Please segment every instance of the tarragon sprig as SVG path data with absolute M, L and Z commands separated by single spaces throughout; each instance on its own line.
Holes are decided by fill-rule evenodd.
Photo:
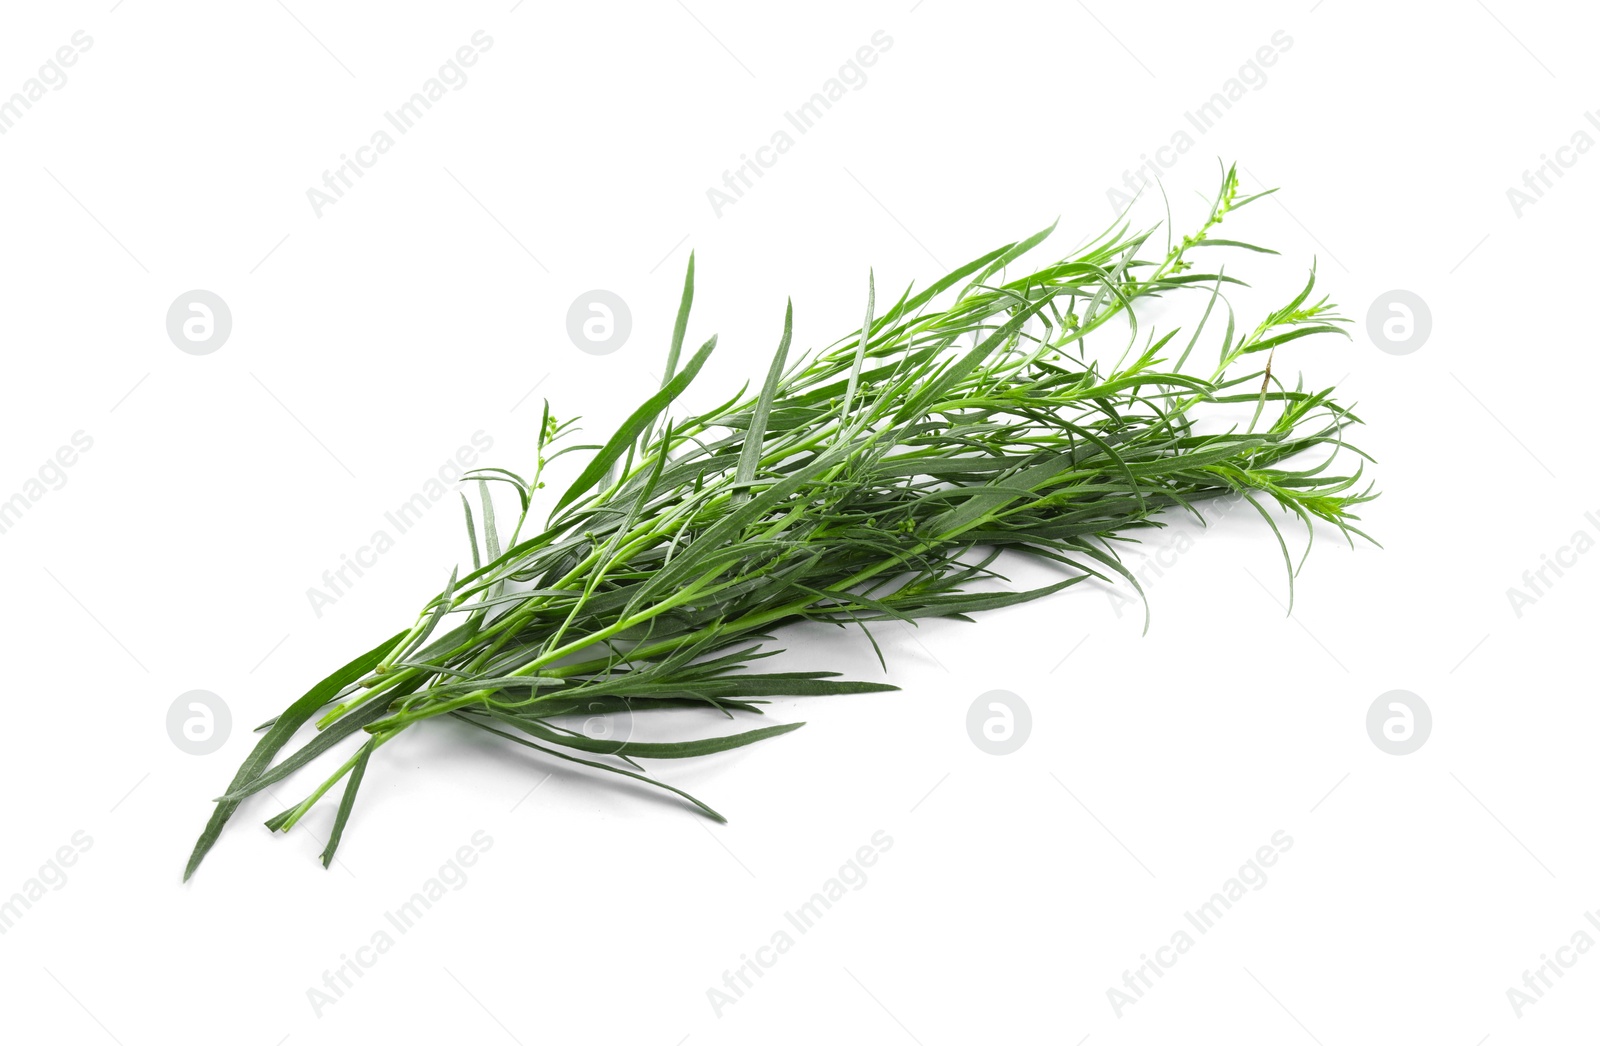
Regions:
M 537 753 L 669 790 L 718 821 L 716 810 L 645 771 L 640 761 L 708 756 L 793 730 L 799 722 L 663 744 L 581 729 L 625 715 L 710 706 L 730 716 L 759 714 L 768 697 L 895 690 L 887 683 L 839 680 L 831 671 L 753 672 L 779 627 L 819 620 L 865 633 L 882 621 L 954 618 L 1037 599 L 1091 578 L 1139 584 L 1118 558 L 1115 542 L 1220 496 L 1243 495 L 1270 524 L 1292 576 L 1296 568 L 1269 506 L 1362 538 L 1353 509 L 1374 495 L 1361 487 L 1362 457 L 1344 438 L 1356 418 L 1325 389 L 1287 388 L 1270 368 L 1276 350 L 1304 337 L 1343 331 L 1327 300 L 1311 301 L 1315 272 L 1294 299 L 1241 334 L 1223 289 L 1241 282 L 1223 271 L 1197 271 L 1196 254 L 1216 247 L 1275 253 L 1213 235 L 1217 226 L 1250 201 L 1229 169 L 1202 225 L 1151 261 L 1141 256 L 1155 228 L 1136 232 L 1123 217 L 1082 249 L 1019 277 L 1010 271 L 1054 229 L 1000 247 L 878 310 L 871 280 L 864 324 L 821 351 L 791 354 L 792 304 L 764 383 L 700 414 L 670 415 L 715 348 L 715 337 L 682 359 L 695 282 L 692 255 L 662 385 L 599 447 L 553 449 L 572 429 L 544 410 L 532 478 L 502 469 L 479 469 L 480 511 L 464 498 L 472 564 L 423 607 L 416 623 L 335 671 L 272 721 L 215 808 L 185 871 L 192 874 L 240 803 L 350 740 L 355 750 L 303 800 L 266 822 L 285 832 L 343 781 L 324 864 L 332 860 L 376 750 L 409 728 L 448 715 Z M 1140 330 L 1139 300 L 1194 289 L 1207 301 L 1187 340 Z M 577 448 L 593 452 L 536 535 L 521 537 L 551 461 Z M 1061 580 L 1021 592 L 994 586 L 998 557 L 1023 554 L 1059 567 Z M 1186 366 L 1216 314 L 1227 316 L 1213 366 L 1194 373 Z M 489 483 L 512 487 L 520 512 L 503 548 Z M 296 731 L 315 718 L 317 731 L 299 750 L 273 765 Z M 1119 353 L 1112 363 L 1088 349 L 1091 334 Z M 1125 337 L 1098 334 L 1121 319 Z

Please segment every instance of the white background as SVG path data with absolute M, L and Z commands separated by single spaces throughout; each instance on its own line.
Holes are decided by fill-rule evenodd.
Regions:
M 1505 3 L 1145 4 L 748 4 L 663 0 L 616 5 L 170 3 L 105 0 L 10 9 L 0 40 L 0 95 L 10 94 L 82 29 L 93 46 L 0 140 L 0 344 L 5 352 L 0 498 L 12 496 L 80 429 L 94 444 L 0 541 L 7 672 L 0 897 L 22 888 L 77 831 L 93 845 L 0 939 L 0 1006 L 9 1039 L 136 1043 L 316 1043 L 451 1035 L 488 1043 L 1006 1042 L 1557 1043 L 1595 1025 L 1600 955 L 1588 954 L 1520 1017 L 1506 995 L 1595 910 L 1593 631 L 1600 556 L 1583 557 L 1518 617 L 1506 591 L 1591 524 L 1595 335 L 1573 317 L 1592 290 L 1600 158 L 1586 154 L 1519 217 L 1506 195 L 1598 107 L 1589 24 L 1574 5 Z M 1383 496 L 1364 515 L 1382 550 L 1320 536 L 1285 617 L 1282 560 L 1264 525 L 1239 513 L 1202 535 L 1150 588 L 1152 628 L 1091 586 L 981 620 L 881 632 L 897 694 L 779 702 L 770 715 L 808 727 L 739 753 L 659 770 L 731 817 L 716 828 L 661 800 L 431 724 L 380 752 L 333 870 L 317 863 L 332 804 L 283 837 L 258 824 L 315 783 L 303 774 L 246 807 L 190 885 L 178 882 L 192 840 L 263 720 L 336 665 L 407 623 L 466 549 L 459 511 L 446 500 L 319 618 L 306 595 L 479 429 L 495 441 L 488 462 L 528 469 L 540 399 L 602 434 L 656 384 L 689 249 L 700 267 L 692 340 L 723 339 L 689 401 L 705 407 L 763 370 L 792 294 L 799 347 L 828 343 L 858 322 L 867 266 L 896 291 L 1063 217 L 1057 255 L 1111 218 L 1107 193 L 1281 29 L 1293 43 L 1252 90 L 1164 174 L 1181 228 L 1195 224 L 1222 157 L 1281 194 L 1242 211 L 1223 231 L 1280 248 L 1282 259 L 1229 262 L 1259 281 L 1234 304 L 1250 322 L 1292 293 L 1313 261 L 1355 336 L 1299 343 L 1276 362 L 1359 403 Z M 469 76 L 320 218 L 305 194 L 481 28 L 493 42 Z M 881 29 L 893 42 L 867 76 L 720 218 L 705 194 Z M 1294 840 L 1268 876 L 1135 1004 L 1117 1013 L 1106 995 L 1279 830 Z M 894 841 L 866 879 L 720 1016 L 706 995 L 880 829 Z M 493 841 L 466 879 L 320 1014 L 307 994 L 480 829 Z M 211 356 L 179 353 L 164 329 L 168 305 L 193 287 L 217 292 L 232 308 L 232 336 Z M 1414 691 L 1433 709 L 1433 735 L 1414 755 L 1386 755 L 1366 736 L 1367 707 L 1391 689 Z M 192 689 L 215 691 L 233 711 L 233 733 L 217 754 L 193 757 L 167 738 L 167 708 Z M 586 355 L 567 339 L 567 306 L 592 287 L 630 303 L 633 336 L 613 355 Z M 1398 287 L 1429 303 L 1432 336 L 1412 355 L 1380 353 L 1365 332 L 1368 305 Z M 1033 733 L 1014 756 L 985 755 L 966 736 L 967 707 L 994 688 L 1023 697 Z M 883 678 L 859 635 L 798 630 L 783 664 Z

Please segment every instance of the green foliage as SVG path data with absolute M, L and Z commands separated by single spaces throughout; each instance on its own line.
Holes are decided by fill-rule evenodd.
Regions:
M 864 325 L 823 350 L 791 355 L 792 310 L 762 389 L 692 417 L 666 416 L 715 348 L 714 337 L 678 370 L 693 292 L 692 258 L 661 387 L 597 451 L 558 500 L 542 533 L 520 538 L 554 445 L 570 429 L 544 412 L 533 480 L 493 468 L 470 474 L 484 488 L 480 528 L 464 498 L 474 569 L 451 578 L 410 629 L 331 675 L 280 716 L 234 778 L 188 862 L 192 873 L 240 802 L 353 735 L 366 735 L 358 750 L 305 800 L 267 823 L 285 831 L 348 775 L 324 863 L 332 858 L 373 752 L 407 728 L 445 714 L 540 753 L 670 790 L 717 820 L 712 808 L 645 773 L 636 760 L 706 756 L 787 732 L 799 723 L 668 744 L 597 740 L 572 726 L 576 718 L 710 706 L 730 716 L 760 714 L 760 697 L 883 691 L 893 686 L 838 680 L 826 672 L 751 674 L 748 664 L 771 654 L 769 631 L 806 619 L 862 629 L 887 620 L 955 617 L 1039 598 L 1091 577 L 1138 584 L 1117 558 L 1114 541 L 1222 496 L 1244 495 L 1260 512 L 1295 568 L 1266 500 L 1312 529 L 1321 522 L 1355 536 L 1361 471 L 1334 472 L 1355 417 L 1326 390 L 1289 389 L 1271 371 L 1272 354 L 1309 335 L 1344 332 L 1326 299 L 1310 304 L 1315 274 L 1293 300 L 1241 336 L 1222 291 L 1238 279 L 1194 270 L 1190 255 L 1202 246 L 1275 253 L 1209 233 L 1233 211 L 1264 194 L 1242 197 L 1229 169 L 1203 225 L 1153 262 L 1139 256 L 1151 234 L 1120 221 L 1073 255 L 1011 280 L 1006 271 L 1052 230 L 992 251 L 875 316 L 871 280 Z M 1207 291 L 1207 306 L 1187 339 L 1141 333 L 1135 302 L 1183 290 Z M 995 558 L 1006 552 L 1040 558 L 1066 574 L 1060 582 L 1020 593 L 993 586 Z M 507 547 L 501 548 L 487 483 L 512 485 L 522 511 Z M 1209 375 L 1184 370 L 1220 304 L 1228 319 Z M 1120 318 L 1128 335 L 1114 365 L 1090 357 L 1088 339 Z M 271 760 L 316 712 L 320 734 L 275 768 Z

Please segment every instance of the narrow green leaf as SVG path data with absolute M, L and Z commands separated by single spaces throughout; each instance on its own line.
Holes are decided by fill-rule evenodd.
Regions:
M 348 779 L 328 841 L 321 855 L 322 863 L 325 869 L 330 866 L 340 842 L 347 822 L 354 806 L 354 801 L 364 775 L 368 761 L 377 743 L 375 739 L 364 744 L 360 750 L 358 759 Z
M 537 720 L 502 715 L 502 720 L 513 721 L 521 729 L 543 741 L 586 753 L 625 756 L 629 758 L 667 759 L 690 758 L 727 751 L 798 729 L 803 723 L 781 724 L 730 735 L 681 742 L 651 743 L 597 739 L 581 734 L 560 734 Z
M 471 507 L 464 493 L 460 494 L 463 506 L 470 547 L 472 556 L 473 568 L 475 572 L 481 569 L 481 562 L 478 544 Z
M 771 409 L 785 368 L 792 334 L 793 308 L 791 299 L 787 305 L 783 331 L 778 348 L 770 365 L 766 380 L 754 409 L 749 427 L 746 432 L 735 480 L 737 484 L 743 486 L 753 481 L 761 458 Z
M 869 268 L 869 288 L 865 316 L 861 329 L 859 342 L 852 364 L 842 408 L 840 412 L 841 424 L 841 439 L 845 433 L 844 425 L 850 417 L 857 390 L 862 364 L 870 337 L 875 303 L 875 284 L 872 270 Z
M 687 264 L 685 279 L 679 307 L 675 320 L 672 337 L 662 379 L 662 388 L 666 387 L 676 375 L 677 366 L 685 337 L 694 294 L 695 255 L 692 249 Z
M 243 762 L 227 791 L 233 792 L 264 772 L 273 757 L 303 724 L 345 686 L 365 676 L 406 633 L 401 632 L 349 662 L 325 678 L 282 713 Z M 214 845 L 222 830 L 237 808 L 238 801 L 223 801 L 218 803 L 194 847 L 184 873 L 184 880 L 189 879 Z
M 585 469 L 561 497 L 552 512 L 552 516 L 589 491 L 614 463 L 629 450 L 635 440 L 693 380 L 715 347 L 717 340 L 714 336 L 702 346 L 682 372 L 676 375 L 634 412 L 600 450 Z
M 501 553 L 496 523 L 494 507 L 487 482 L 480 480 L 479 484 L 484 522 L 486 552 L 488 562 L 499 560 Z
M 498 729 L 488 724 L 468 717 L 467 721 L 479 728 L 543 753 L 572 762 L 631 778 L 675 794 L 685 799 L 713 820 L 725 824 L 726 818 L 708 805 L 686 792 L 673 786 L 639 773 L 585 759 L 547 747 Z

